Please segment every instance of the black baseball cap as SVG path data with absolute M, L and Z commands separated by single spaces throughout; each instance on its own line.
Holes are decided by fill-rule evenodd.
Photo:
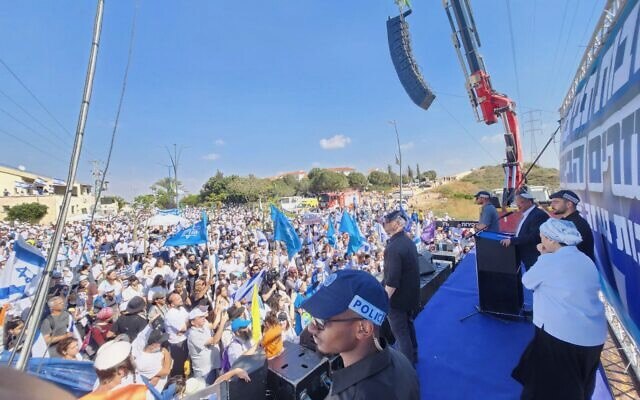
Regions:
M 407 219 L 404 213 L 400 210 L 394 210 L 384 216 L 384 221 L 389 222 L 390 222 L 398 218 L 401 218 L 406 221 Z
M 475 194 L 474 198 L 483 197 L 489 198 L 491 197 L 490 192 L 482 190 L 484 191 L 480 191 Z
M 561 198 L 569 201 L 577 205 L 580 201 L 580 199 L 577 194 L 572 191 L 568 190 L 560 190 L 550 195 L 550 199 Z

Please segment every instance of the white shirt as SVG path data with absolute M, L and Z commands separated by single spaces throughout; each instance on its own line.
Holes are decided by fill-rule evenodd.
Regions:
M 172 344 L 177 344 L 182 342 L 187 339 L 186 333 L 186 329 L 188 318 L 188 312 L 182 307 L 177 308 L 172 308 L 166 313 L 164 323 L 165 321 L 165 329 L 169 336 L 168 341 Z
M 522 217 L 518 225 L 515 236 L 518 236 L 520 232 L 522 226 L 527 217 L 534 208 L 536 207 L 534 203 L 530 208 L 526 210 L 522 213 Z
M 552 253 L 541 254 L 537 261 L 523 276 L 522 281 L 524 286 L 533 290 L 533 323 L 546 332 L 563 341 L 582 346 L 594 346 L 603 344 L 607 335 L 607 324 L 604 312 L 604 307 L 598 297 L 600 287 L 599 274 L 593 261 L 574 246 L 565 246 Z

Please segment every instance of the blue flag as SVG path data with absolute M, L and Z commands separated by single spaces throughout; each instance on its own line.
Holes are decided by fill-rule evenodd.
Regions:
M 329 244 L 333 247 L 335 247 L 337 242 L 335 229 L 333 219 L 330 215 L 328 222 L 327 239 Z
M 292 259 L 295 254 L 301 249 L 302 245 L 299 236 L 285 215 L 279 210 L 275 206 L 271 205 L 271 215 L 274 225 L 274 240 L 283 241 L 287 248 L 287 252 L 289 259 Z
M 349 241 L 347 250 L 347 254 L 352 254 L 356 252 L 361 248 L 365 241 L 361 234 L 357 224 L 351 215 L 347 211 L 343 211 L 339 229 L 340 232 L 345 232 L 349 234 Z
M 159 215 L 174 215 L 179 216 L 180 214 L 180 210 L 176 208 L 172 209 L 170 209 L 158 210 L 157 213 Z
M 163 246 L 174 246 L 195 245 L 207 242 L 207 217 L 205 212 L 203 210 L 201 221 L 177 232 L 165 241 Z
M 34 294 L 40 276 L 46 263 L 45 259 L 38 249 L 28 244 L 19 236 L 14 245 L 14 254 L 5 267 L 0 272 L 0 304 L 23 298 Z

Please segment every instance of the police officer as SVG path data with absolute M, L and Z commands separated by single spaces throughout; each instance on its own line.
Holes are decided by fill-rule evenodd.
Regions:
M 579 250 L 585 254 L 595 262 L 594 247 L 594 240 L 592 231 L 590 226 L 586 220 L 582 218 L 576 208 L 581 199 L 572 191 L 568 190 L 560 190 L 550 196 L 553 213 L 565 220 L 573 222 L 582 237 L 582 242 L 576 246 Z
M 390 238 L 384 252 L 384 275 L 383 282 L 390 301 L 390 307 L 388 315 L 391 328 L 400 350 L 413 365 L 417 362 L 417 345 L 415 329 L 413 322 L 413 318 L 420 305 L 420 284 L 417 249 L 415 243 L 403 232 L 408 218 L 402 211 L 398 210 L 385 215 L 383 227 Z
M 389 301 L 382 285 L 371 275 L 365 271 L 346 269 L 329 275 L 316 293 L 304 302 L 301 306 L 313 316 L 308 328 L 317 346 L 317 350 L 326 354 L 340 354 L 344 367 L 333 372 L 331 389 L 327 399 L 361 400 L 378 398 L 388 400 L 419 400 L 419 386 L 416 372 L 409 361 L 401 353 L 386 345 L 384 340 L 379 339 L 379 331 L 388 311 Z
M 479 191 L 475 196 L 475 200 L 476 204 L 481 205 L 479 220 L 479 222 L 476 226 L 476 231 L 482 231 L 499 232 L 499 218 L 498 213 L 495 207 L 491 202 L 491 196 L 489 192 L 485 191 Z

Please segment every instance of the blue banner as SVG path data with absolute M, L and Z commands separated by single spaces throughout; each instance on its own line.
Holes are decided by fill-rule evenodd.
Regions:
M 562 116 L 560 166 L 561 188 L 574 190 L 582 200 L 578 205 L 580 213 L 589 223 L 593 231 L 597 265 L 601 273 L 603 292 L 636 342 L 640 343 L 640 185 L 639 163 L 640 149 L 640 70 L 639 65 L 640 55 L 637 34 L 640 23 L 640 6 L 637 0 L 628 1 L 615 24 L 611 29 L 590 69 L 576 88 L 575 96 Z
M 333 219 L 330 215 L 328 222 L 327 239 L 327 240 L 329 244 L 333 247 L 335 247 L 337 242 L 336 234 Z
M 207 217 L 205 212 L 203 210 L 201 221 L 177 232 L 165 241 L 163 246 L 182 246 L 195 245 L 207 242 Z

